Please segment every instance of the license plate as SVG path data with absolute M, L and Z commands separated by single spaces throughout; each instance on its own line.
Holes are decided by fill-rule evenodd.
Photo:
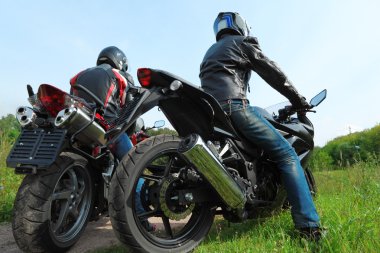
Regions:
M 22 165 L 27 165 L 34 166 L 38 168 L 48 167 L 50 165 L 55 161 L 57 156 L 58 156 L 65 139 L 66 133 L 66 129 L 23 129 L 19 137 L 12 148 L 12 149 L 6 160 L 8 167 L 14 168 L 18 167 Z

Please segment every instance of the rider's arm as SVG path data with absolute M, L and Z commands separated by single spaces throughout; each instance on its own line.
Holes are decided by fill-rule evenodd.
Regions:
M 118 83 L 119 93 L 119 98 L 120 106 L 123 106 L 127 101 L 126 100 L 128 88 L 128 80 L 125 75 L 123 71 L 120 71 L 116 69 L 112 69 L 112 70 L 115 75 L 116 79 Z
M 252 69 L 253 70 L 270 85 L 280 93 L 290 100 L 291 103 L 296 106 L 299 107 L 303 106 L 306 101 L 304 97 L 300 95 L 293 85 L 288 79 L 284 72 L 280 69 L 274 61 L 272 61 L 262 53 L 258 42 L 256 38 L 250 37 L 246 37 L 242 44 L 242 49 L 248 60 Z

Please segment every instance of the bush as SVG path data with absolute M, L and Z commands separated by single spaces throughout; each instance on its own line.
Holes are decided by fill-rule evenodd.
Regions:
M 333 160 L 329 153 L 327 152 L 323 149 L 319 147 L 316 147 L 312 153 L 309 162 L 309 168 L 311 168 L 311 170 L 316 171 L 328 170 L 332 168 L 333 166 Z
M 2 138 L 6 137 L 8 141 L 14 141 L 18 136 L 20 132 L 20 126 L 14 115 L 8 114 L 8 115 L 4 117 L 3 115 L 0 120 L 0 134 L 2 134 Z
M 380 152 L 380 125 L 376 125 L 375 127 L 362 131 L 339 137 L 327 143 L 324 147 L 315 149 L 309 161 L 309 166 L 314 170 L 337 169 L 345 167 L 349 167 L 359 162 L 365 162 L 371 160 L 378 160 Z
M 4 132 L 1 134 L 0 147 L 0 222 L 7 221 L 11 220 L 11 215 L 13 207 L 13 203 L 19 186 L 21 183 L 23 176 L 15 175 L 13 169 L 7 168 L 5 162 L 11 148 L 15 139 L 9 132 Z

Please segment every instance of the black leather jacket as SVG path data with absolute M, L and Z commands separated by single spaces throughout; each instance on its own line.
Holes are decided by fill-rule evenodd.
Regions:
M 101 64 L 101 65 L 89 68 L 79 73 L 70 80 L 71 88 L 72 86 L 70 93 L 82 98 L 89 102 L 93 102 L 93 99 L 83 91 L 75 88 L 77 84 L 79 84 L 86 88 L 91 92 L 103 103 L 104 109 L 104 115 L 102 115 L 107 121 L 112 121 L 117 118 L 121 107 L 128 102 L 128 96 L 126 99 L 126 94 L 130 85 L 133 85 L 133 78 L 127 73 L 113 68 L 107 64 Z
M 246 93 L 249 88 L 249 81 L 251 74 L 251 70 L 253 70 L 270 85 L 279 92 L 290 100 L 293 105 L 299 107 L 303 106 L 306 101 L 296 90 L 286 76 L 276 64 L 265 56 L 261 51 L 257 39 L 253 37 L 236 35 L 228 35 L 223 37 L 208 49 L 200 66 L 200 72 L 199 76 L 201 80 L 201 84 L 203 89 L 215 97 L 219 102 L 231 99 L 246 99 Z

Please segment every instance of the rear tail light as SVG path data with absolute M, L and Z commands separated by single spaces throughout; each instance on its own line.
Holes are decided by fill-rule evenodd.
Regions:
M 137 72 L 138 80 L 142 87 L 149 87 L 151 84 L 151 79 L 152 73 L 151 69 L 145 68 L 139 68 Z
M 63 91 L 53 86 L 46 84 L 42 84 L 39 88 L 37 95 L 39 101 L 42 106 L 52 117 L 56 117 L 57 114 L 62 110 L 67 107 L 67 100 L 69 97 L 69 95 Z

